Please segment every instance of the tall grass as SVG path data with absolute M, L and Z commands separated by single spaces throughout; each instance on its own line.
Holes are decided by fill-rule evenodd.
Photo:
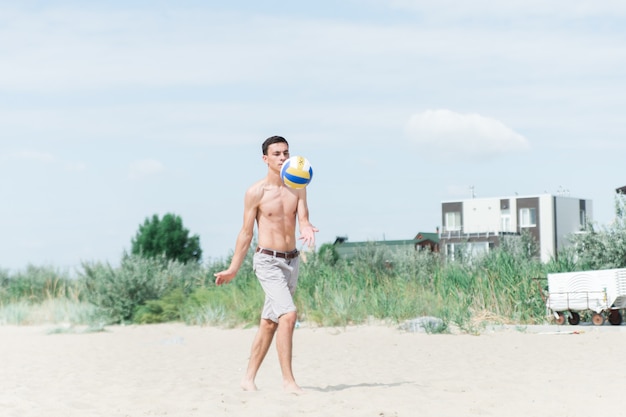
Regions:
M 12 275 L 5 271 L 0 271 L 0 324 L 12 324 L 63 323 L 73 325 L 91 325 L 109 320 L 100 308 L 93 304 L 84 301 L 81 292 L 82 286 L 75 280 L 70 277 L 69 273 L 50 266 L 39 267 L 30 265 L 23 270 Z
M 322 325 L 341 325 L 361 322 L 373 318 L 396 322 L 420 316 L 436 316 L 451 324 L 466 328 L 471 327 L 474 319 L 482 317 L 504 322 L 534 323 L 544 321 L 545 307 L 536 278 L 544 274 L 542 263 L 533 259 L 517 257 L 507 249 L 497 249 L 471 263 L 445 262 L 436 254 L 420 252 L 393 252 L 379 246 L 366 247 L 353 261 L 340 261 L 331 266 L 314 257 L 302 267 L 297 297 L 302 317 Z
M 300 320 L 319 326 L 340 326 L 363 323 L 373 319 L 393 323 L 424 316 L 436 317 L 442 320 L 445 328 L 455 326 L 470 331 L 485 322 L 528 324 L 544 322 L 546 310 L 543 298 L 546 289 L 546 273 L 576 270 L 581 258 L 577 253 L 567 252 L 545 265 L 532 256 L 523 240 L 504 241 L 501 246 L 482 256 L 459 262 L 444 260 L 438 253 L 391 250 L 383 246 L 365 246 L 352 260 L 338 259 L 323 252 L 310 254 L 301 259 L 299 283 L 295 298 Z M 25 271 L 12 275 L 0 270 L 0 323 L 64 322 L 149 323 L 177 321 L 198 325 L 242 326 L 257 325 L 264 296 L 252 269 L 252 251 L 247 256 L 237 277 L 228 285 L 215 287 L 213 273 L 226 267 L 229 259 L 212 261 L 203 265 L 185 264 L 158 258 L 142 258 L 136 255 L 125 255 L 118 267 L 100 263 L 85 263 L 74 280 L 53 268 L 28 267 Z
M 90 303 L 73 300 L 65 298 L 59 298 L 55 299 L 49 299 L 39 303 L 33 303 L 25 301 L 20 301 L 9 303 L 4 305 L 0 305 L 0 324 L 4 325 L 8 324 L 13 325 L 38 324 L 44 323 L 61 324 L 71 326 L 82 325 L 96 327 L 100 327 L 110 322 L 109 318 L 101 309 Z
M 0 269 L 0 303 L 4 303 L 14 301 L 40 302 L 52 298 L 64 298 L 62 297 L 74 298 L 79 297 L 78 288 L 72 283 L 68 272 L 59 270 L 53 267 L 40 267 L 32 265 L 28 265 L 25 270 L 16 273 L 12 275 L 5 271 Z
M 409 254 L 398 255 L 372 246 L 357 254 L 357 258 L 352 261 L 340 260 L 331 266 L 316 256 L 310 256 L 306 263 L 302 264 L 296 299 L 302 319 L 325 325 L 343 325 L 362 322 L 370 318 L 387 319 L 395 321 L 420 313 L 425 313 L 426 305 L 432 305 L 432 294 L 424 284 L 429 278 L 418 275 L 413 267 L 420 263 L 428 267 L 430 262 L 435 262 L 434 258 L 430 259 L 418 255 L 413 257 Z M 423 300 L 430 300 L 424 304 Z

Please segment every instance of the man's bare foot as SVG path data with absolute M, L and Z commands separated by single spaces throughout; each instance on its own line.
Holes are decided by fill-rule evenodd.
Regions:
M 245 391 L 256 391 L 258 390 L 256 384 L 255 385 L 254 381 L 242 380 L 241 384 L 240 384 L 242 389 Z
M 297 395 L 301 395 L 305 393 L 305 391 L 294 382 L 291 383 L 284 383 L 284 392 Z

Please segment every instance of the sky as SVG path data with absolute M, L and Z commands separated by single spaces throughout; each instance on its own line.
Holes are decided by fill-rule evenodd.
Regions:
M 289 141 L 291 154 L 306 156 L 315 172 L 307 191 L 311 222 L 318 228 L 317 247 L 344 235 L 351 241 L 411 239 L 419 232 L 432 232 L 441 226 L 441 203 L 475 197 L 507 197 L 515 195 L 562 194 L 593 200 L 593 221 L 602 226 L 613 222 L 615 189 L 626 184 L 623 159 L 626 149 L 626 2 L 615 0 L 509 0 L 505 2 L 452 0 L 214 1 L 62 1 L 0 1 L 0 269 L 17 272 L 32 264 L 79 272 L 84 261 L 118 264 L 145 218 L 170 213 L 180 216 L 191 235 L 199 235 L 205 263 L 231 255 L 243 218 L 243 198 L 246 188 L 268 172 L 261 158 L 261 144 L 268 136 L 281 135 Z

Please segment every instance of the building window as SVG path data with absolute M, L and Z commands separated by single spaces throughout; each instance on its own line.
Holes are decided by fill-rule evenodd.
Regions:
M 580 210 L 580 224 L 581 230 L 587 229 L 586 228 L 587 223 L 586 220 L 586 214 L 585 210 Z
M 461 213 L 459 212 L 448 212 L 446 213 L 445 214 L 445 226 L 447 231 L 459 231 L 462 229 L 461 220 Z
M 504 232 L 512 232 L 511 227 L 511 220 L 510 216 L 502 216 L 501 219 L 501 231 Z
M 506 209 L 501 211 L 500 227 L 501 232 L 512 232 L 510 210 Z
M 457 244 L 449 243 L 451 244 L 446 244 L 446 252 L 445 252 L 449 260 L 456 261 L 462 261 L 464 257 L 464 251 L 463 244 Z
M 536 227 L 536 208 L 523 208 L 519 210 L 520 223 L 520 227 Z

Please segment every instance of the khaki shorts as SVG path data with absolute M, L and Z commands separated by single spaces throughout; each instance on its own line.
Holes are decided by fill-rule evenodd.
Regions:
M 287 259 L 279 258 L 261 253 L 255 252 L 253 259 L 253 269 L 265 294 L 265 301 L 262 312 L 261 318 L 270 320 L 277 323 L 279 318 L 283 315 L 297 310 L 293 300 L 293 296 L 295 292 L 298 279 L 299 267 L 299 258 Z

